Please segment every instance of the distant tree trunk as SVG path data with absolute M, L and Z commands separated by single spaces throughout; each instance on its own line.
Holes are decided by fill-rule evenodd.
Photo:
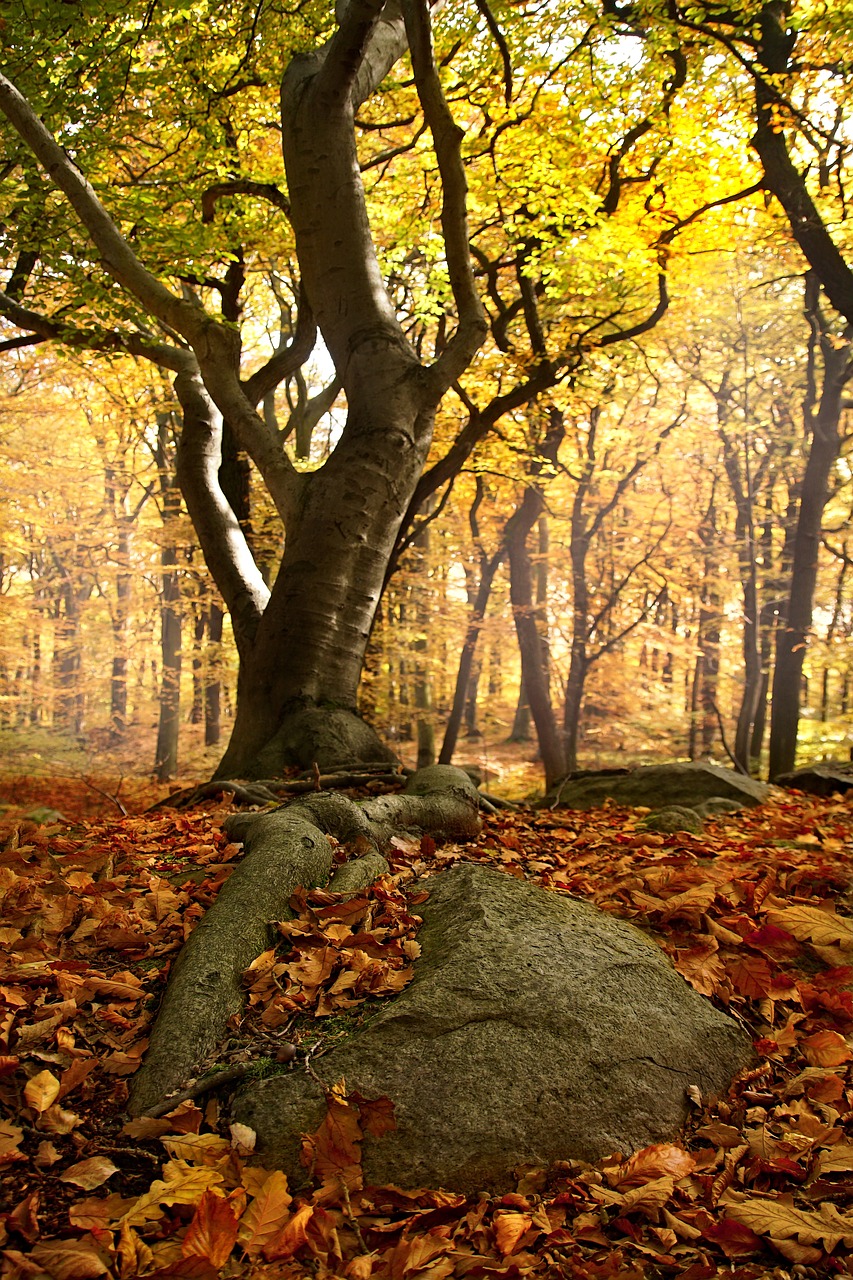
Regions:
M 171 414 L 157 414 L 158 433 L 155 456 L 158 468 L 163 530 L 160 601 L 161 637 L 160 645 L 161 667 L 158 731 L 155 755 L 154 773 L 158 780 L 165 781 L 176 776 L 178 765 L 178 749 L 180 722 L 180 700 L 182 624 L 180 577 L 177 571 L 178 557 L 175 528 L 181 507 L 181 496 L 175 480 L 170 458 L 172 447 Z
M 433 717 L 433 696 L 430 663 L 431 658 L 429 636 L 434 623 L 433 610 L 435 604 L 429 572 L 429 554 L 431 547 L 430 527 L 428 523 L 417 536 L 413 550 L 415 561 L 415 576 L 412 588 L 414 603 L 413 610 L 417 632 L 413 646 L 414 660 L 414 702 L 416 714 L 417 769 L 424 768 L 435 763 L 435 729 Z
M 510 572 L 510 597 L 521 658 L 522 676 L 536 730 L 540 756 L 545 774 L 546 789 L 550 787 L 567 772 L 564 746 L 551 702 L 546 651 L 537 626 L 537 607 L 534 602 L 533 567 L 526 540 L 544 510 L 544 495 L 534 480 L 546 462 L 555 463 L 564 432 L 562 415 L 553 406 L 550 410 L 547 433 L 531 471 L 533 481 L 527 489 L 520 504 L 507 524 L 505 534 Z
M 505 554 L 505 547 L 501 546 L 482 568 L 479 586 L 467 627 L 460 658 L 453 703 L 446 727 L 439 759 L 439 763 L 450 764 L 454 753 L 465 707 L 470 678 L 479 636 L 496 572 Z
M 518 696 L 509 738 L 510 742 L 518 743 L 529 742 L 531 735 L 531 722 L 530 705 L 522 677 L 519 687 Z
M 816 411 L 806 413 L 811 442 L 801 488 L 798 518 L 794 535 L 791 582 L 784 622 L 777 634 L 776 658 L 772 691 L 769 757 L 769 775 L 771 780 L 795 767 L 804 656 L 809 642 L 818 565 L 823 513 L 829 490 L 829 480 L 841 446 L 840 422 L 844 388 L 853 371 L 849 337 L 841 344 L 827 329 L 819 314 L 817 292 L 813 291 L 810 305 L 807 285 L 807 311 L 823 361 L 823 383 Z
M 451 764 L 465 709 L 470 703 L 469 696 L 477 645 L 496 573 L 504 557 L 506 550 L 503 540 L 491 557 L 487 556 L 481 542 L 477 513 L 485 492 L 482 477 L 478 477 L 475 498 L 469 513 L 469 521 L 479 560 L 479 582 L 475 592 L 468 591 L 471 608 L 457 674 L 454 696 L 439 758 L 440 763 Z
M 689 758 L 694 761 L 701 756 L 711 756 L 718 733 L 717 712 L 717 688 L 719 672 L 720 632 L 720 614 L 721 604 L 716 580 L 717 566 L 714 550 L 717 536 L 715 498 L 713 488 L 708 508 L 699 528 L 699 538 L 705 549 L 702 577 L 697 641 L 698 645 L 691 702 L 691 718 L 688 751 Z
M 223 631 L 224 613 L 217 601 L 211 600 L 208 613 L 208 651 L 206 656 L 204 686 L 204 704 L 205 746 L 219 745 L 221 734 L 221 646 Z

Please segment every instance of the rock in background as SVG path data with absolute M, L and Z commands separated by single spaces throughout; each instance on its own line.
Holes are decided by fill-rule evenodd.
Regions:
M 645 806 L 654 809 L 676 806 L 697 808 L 712 799 L 722 798 L 746 806 L 754 806 L 768 799 L 771 789 L 765 784 L 729 769 L 705 763 L 676 763 L 662 765 L 642 766 L 629 771 L 604 771 L 572 776 L 557 785 L 544 800 L 545 806 L 586 810 L 601 806 L 608 798 L 623 806 Z
M 503 1191 L 513 1186 L 512 1170 L 519 1165 L 545 1166 L 560 1158 L 592 1160 L 672 1138 L 687 1118 L 687 1088 L 696 1085 L 703 1095 L 724 1093 L 736 1073 L 754 1060 L 749 1039 L 737 1025 L 688 986 L 657 947 L 635 928 L 583 903 L 480 866 L 461 865 L 425 882 L 431 897 L 422 907 L 421 954 L 411 986 L 387 1004 L 369 1024 L 339 1048 L 314 1060 L 313 1068 L 329 1088 L 343 1076 L 348 1089 L 369 1098 L 388 1097 L 394 1102 L 397 1128 L 380 1139 L 365 1139 L 363 1164 L 366 1183 Z M 296 1186 L 308 1177 L 299 1162 L 299 1134 L 316 1131 L 327 1110 L 322 1089 L 303 1070 L 247 1086 L 235 1099 L 234 1119 L 257 1130 L 260 1163 L 283 1168 Z

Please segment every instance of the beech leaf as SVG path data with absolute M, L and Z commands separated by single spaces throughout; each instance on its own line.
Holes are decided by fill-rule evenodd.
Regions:
M 59 1181 L 72 1184 L 86 1190 L 92 1190 L 100 1186 L 115 1173 L 119 1172 L 118 1167 L 106 1157 L 100 1156 L 95 1156 L 79 1162 L 71 1166 L 58 1176 Z
M 40 1114 L 44 1113 L 58 1098 L 61 1086 L 59 1081 L 50 1071 L 45 1069 L 34 1076 L 28 1081 L 24 1089 L 24 1097 L 26 1102 L 32 1109 Z

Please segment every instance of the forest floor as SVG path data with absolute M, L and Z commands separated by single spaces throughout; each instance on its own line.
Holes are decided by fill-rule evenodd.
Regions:
M 181 1101 L 167 1117 L 127 1120 L 127 1081 L 139 1063 L 169 964 L 241 855 L 220 830 L 230 801 L 187 811 L 143 811 L 170 789 L 127 778 L 120 786 L 128 817 L 111 800 L 118 778 L 0 779 L 0 894 L 2 898 L 0 982 L 0 1252 L 3 1280 L 157 1277 L 388 1280 L 506 1277 L 592 1279 L 681 1276 L 691 1280 L 853 1276 L 853 801 L 774 792 L 769 803 L 708 824 L 702 836 L 650 834 L 641 827 L 642 811 L 607 806 L 591 813 L 523 808 L 487 819 L 479 841 L 465 846 L 399 839 L 392 874 L 346 911 L 354 935 L 381 927 L 367 949 L 374 960 L 367 985 L 340 980 L 364 953 L 340 941 L 341 903 L 318 890 L 296 902 L 306 926 L 336 953 L 328 972 L 314 976 L 304 954 L 270 950 L 247 974 L 248 1011 L 223 1045 L 217 1062 L 235 1075 L 304 1069 L 305 1050 L 321 1053 L 386 990 L 398 989 L 409 977 L 404 940 L 418 909 L 405 898 L 412 880 L 461 861 L 478 860 L 562 893 L 579 896 L 652 932 L 686 979 L 750 1028 L 761 1061 L 714 1104 L 697 1098 L 693 1118 L 679 1139 L 592 1166 L 574 1163 L 520 1173 L 517 1188 L 502 1197 L 361 1186 L 358 1113 L 343 1097 L 305 1149 L 325 1177 L 312 1196 L 292 1197 L 283 1175 L 252 1162 L 253 1131 L 229 1124 L 226 1088 Z M 66 820 L 39 825 L 23 816 L 36 803 L 62 811 Z

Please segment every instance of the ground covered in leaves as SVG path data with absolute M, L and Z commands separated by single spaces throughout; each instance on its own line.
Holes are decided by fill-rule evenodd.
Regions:
M 589 814 L 529 809 L 488 818 L 478 844 L 462 847 L 400 838 L 393 854 L 393 874 L 350 901 L 317 891 L 297 899 L 298 916 L 246 975 L 247 1009 L 205 1074 L 165 1116 L 127 1120 L 127 1080 L 140 1061 L 163 982 L 178 949 L 242 854 L 220 831 L 230 800 L 189 812 L 141 812 L 141 792 L 126 816 L 96 817 L 90 784 L 85 799 L 42 782 L 37 799 L 76 820 L 38 824 L 21 816 L 33 798 L 21 779 L 0 822 L 0 966 L 0 1252 L 3 1278 L 248 1277 L 445 1280 L 450 1277 L 687 1278 L 853 1276 L 853 802 L 777 793 L 769 804 L 708 824 L 702 836 L 654 834 L 642 828 L 643 812 L 608 807 Z M 395 1122 L 388 1104 L 347 1094 L 344 1081 L 330 1094 L 326 1121 L 304 1140 L 304 1159 L 317 1185 L 312 1196 L 293 1196 L 284 1175 L 253 1160 L 253 1131 L 228 1123 L 228 1089 L 251 1073 L 312 1070 L 312 1061 L 412 976 L 422 887 L 413 881 L 460 860 L 479 860 L 562 893 L 583 897 L 653 933 L 687 981 L 743 1022 L 752 1034 L 761 1063 L 715 1103 L 695 1095 L 693 1120 L 681 1140 L 601 1163 L 520 1170 L 516 1190 L 500 1198 L 362 1186 L 359 1143 Z

